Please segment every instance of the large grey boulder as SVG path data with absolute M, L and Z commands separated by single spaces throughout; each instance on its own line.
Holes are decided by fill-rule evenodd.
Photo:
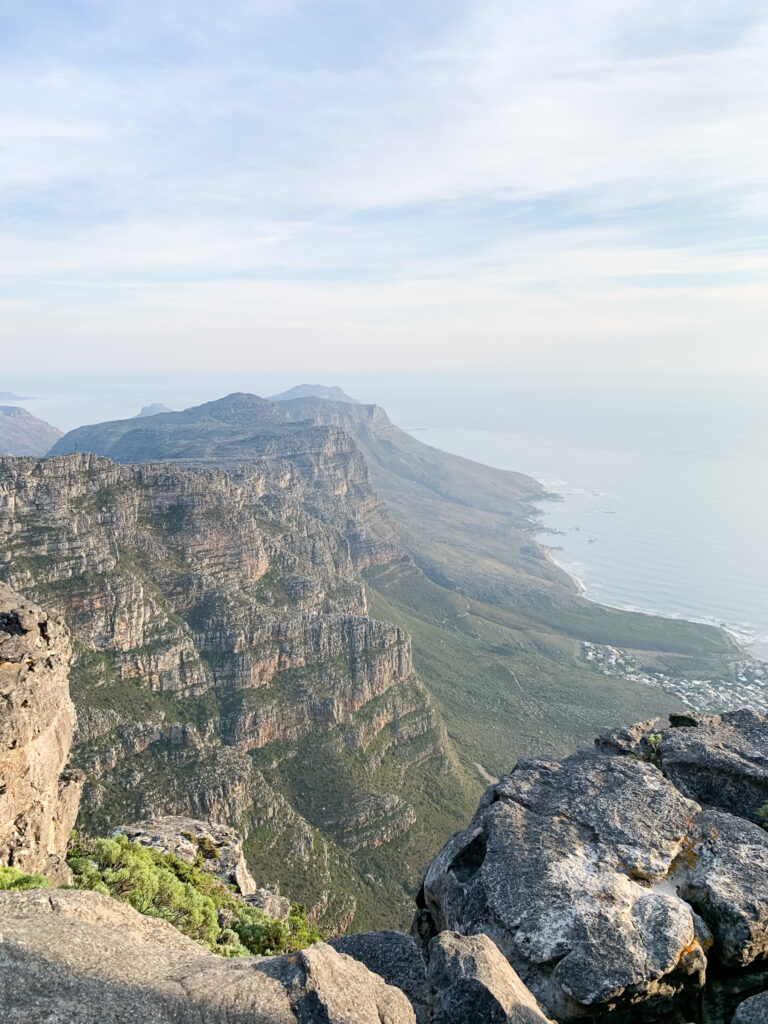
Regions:
M 536 1001 L 495 945 L 486 935 L 465 936 L 450 932 L 443 932 L 430 942 L 428 978 L 433 994 L 432 1024 L 550 1024 L 549 1019 L 541 1011 Z
M 608 1011 L 617 1013 L 616 1019 L 646 1021 L 679 1005 L 692 1005 L 704 981 L 706 961 L 700 940 L 703 930 L 693 910 L 663 880 L 686 845 L 688 830 L 701 808 L 686 798 L 651 764 L 599 750 L 586 750 L 562 761 L 521 761 L 512 773 L 488 790 L 470 827 L 452 838 L 427 869 L 421 899 L 436 931 L 453 930 L 467 935 L 486 934 L 493 939 L 532 992 L 558 1020 L 602 1019 Z
M 68 632 L 62 620 L 48 614 L 0 582 L 0 865 L 10 865 L 26 872 L 43 872 L 62 882 L 68 878 L 65 856 L 68 838 L 78 812 L 83 780 L 82 773 L 67 770 L 76 718 L 68 687 L 71 646 Z
M 606 734 L 596 742 L 600 745 L 654 761 L 681 792 L 703 805 L 721 809 L 756 822 L 761 822 L 760 808 L 768 802 L 768 717 L 745 708 L 719 715 L 696 712 L 671 715 L 668 727 L 656 720 Z
M 253 970 L 253 960 L 224 960 L 191 941 L 166 922 L 142 916 L 131 907 L 92 892 L 44 890 L 24 892 L 0 892 L 0 998 L 4 1024 L 125 1024 L 129 1021 L 156 1024 L 293 1024 L 297 1021 L 281 984 Z
M 733 1024 L 765 1024 L 768 1020 L 768 992 L 764 992 L 746 1000 L 740 1004 L 733 1019 Z
M 205 950 L 163 921 L 139 915 L 133 908 L 96 893 L 71 890 L 34 890 L 26 892 L 0 892 L 0 1002 L 3 1024 L 124 1024 L 129 1020 L 147 1024 L 343 1024 L 414 1024 L 415 1018 L 406 996 L 353 960 L 322 943 L 294 955 L 269 959 L 247 958 L 226 960 Z
M 763 829 L 748 821 L 720 811 L 706 811 L 698 817 L 692 827 L 683 852 L 676 865 L 673 878 L 682 897 L 694 906 L 705 920 L 713 936 L 715 953 L 720 963 L 727 967 L 745 968 L 768 955 L 768 835 Z
M 285 921 L 290 915 L 292 907 L 291 901 L 287 898 L 264 888 L 256 888 L 255 891 L 243 897 L 243 901 L 248 905 L 260 909 L 266 914 L 276 919 Z
M 297 953 L 263 960 L 255 964 L 256 970 L 269 978 L 277 980 L 287 993 L 296 1019 L 301 1024 L 415 1024 L 416 1019 L 411 1004 L 402 991 L 385 983 L 383 979 L 349 956 L 339 953 L 328 944 L 319 943 Z
M 427 979 L 427 968 L 424 947 L 412 937 L 398 931 L 383 930 L 366 933 L 359 933 L 331 939 L 329 944 L 339 952 L 352 957 L 380 976 L 389 984 L 400 988 L 410 1000 L 419 1021 L 427 1021 L 431 994 Z

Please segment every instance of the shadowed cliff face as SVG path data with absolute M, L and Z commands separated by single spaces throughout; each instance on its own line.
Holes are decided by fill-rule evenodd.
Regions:
M 369 484 L 365 465 L 348 437 L 324 435 L 289 459 L 267 455 L 221 470 L 171 464 L 124 466 L 87 453 L 40 460 L 0 460 L 0 576 L 63 614 L 72 629 L 76 656 L 70 686 L 81 717 L 73 756 L 88 775 L 80 820 L 99 830 L 152 814 L 180 813 L 220 820 L 251 833 L 245 846 L 260 885 L 287 884 L 331 930 L 350 925 L 358 902 L 374 904 L 373 889 L 380 883 L 388 896 L 374 900 L 395 921 L 408 914 L 403 881 L 413 880 L 437 834 L 415 807 L 403 778 L 415 763 L 440 787 L 457 786 L 456 768 L 438 716 L 412 668 L 409 640 L 398 627 L 369 618 L 358 568 L 402 558 L 392 529 Z M 375 859 L 379 874 L 368 871 L 367 854 Z

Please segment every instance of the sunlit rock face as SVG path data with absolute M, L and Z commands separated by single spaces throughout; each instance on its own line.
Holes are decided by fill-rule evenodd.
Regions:
M 768 719 L 749 711 L 721 715 L 672 716 L 668 729 L 653 721 L 599 738 L 597 745 L 562 760 L 522 759 L 510 774 L 488 789 L 470 826 L 453 837 L 428 867 L 414 929 L 424 939 L 447 928 L 466 935 L 486 934 L 493 939 L 533 993 L 558 1021 L 697 1021 L 702 1007 L 708 1007 L 705 1020 L 729 1022 L 737 1001 L 756 988 L 768 988 L 768 833 L 748 818 L 760 817 L 768 743 Z M 719 810 L 725 795 L 736 813 Z M 721 786 L 713 786 L 709 774 L 720 774 Z
M 67 842 L 78 811 L 82 781 L 81 773 L 67 770 L 76 718 L 67 683 L 72 650 L 69 635 L 62 621 L 0 583 L 0 865 L 13 866 L 27 873 L 45 873 L 56 881 L 66 881 L 68 876 L 65 859 Z
M 0 991 L 3 995 L 4 1019 L 13 1024 L 36 1024 L 41 1020 L 98 1024 L 129 1020 L 165 1024 L 194 1021 L 206 1024 L 306 1024 L 311 1021 L 333 1024 L 415 1024 L 414 1012 L 405 994 L 353 960 L 321 942 L 289 957 L 225 959 L 208 951 L 165 921 L 143 916 L 130 906 L 94 892 L 37 890 L 29 892 L 0 892 L 0 919 L 3 923 L 3 940 L 0 944 Z

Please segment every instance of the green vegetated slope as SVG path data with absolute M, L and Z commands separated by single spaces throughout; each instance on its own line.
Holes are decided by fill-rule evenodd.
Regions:
M 367 614 L 400 627 L 412 638 L 414 670 L 355 710 L 354 700 L 330 729 L 319 713 L 312 729 L 254 736 L 264 703 L 288 709 L 304 702 L 307 688 L 317 697 L 333 699 L 334 662 L 323 653 L 320 674 L 308 681 L 299 669 L 282 668 L 268 687 L 223 684 L 232 673 L 232 646 L 226 636 L 207 644 L 202 663 L 222 682 L 215 694 L 222 750 L 173 752 L 151 762 L 171 794 L 165 802 L 182 801 L 190 779 L 213 779 L 245 796 L 258 811 L 245 816 L 248 862 L 262 884 L 282 883 L 287 893 L 316 907 L 318 918 L 364 927 L 405 924 L 415 880 L 444 838 L 469 817 L 487 777 L 504 773 L 521 754 L 561 753 L 589 741 L 601 729 L 658 715 L 677 706 L 663 692 L 604 674 L 582 658 L 582 640 L 608 644 L 634 652 L 639 665 L 684 673 L 728 672 L 736 650 L 725 634 L 707 626 L 615 610 L 585 601 L 572 581 L 534 540 L 537 501 L 546 497 L 539 483 L 524 475 L 497 470 L 433 449 L 392 425 L 382 409 L 309 397 L 275 404 L 242 394 L 184 412 L 81 428 L 60 440 L 55 452 L 96 451 L 122 462 L 166 460 L 185 466 L 279 465 L 297 488 L 296 507 L 342 539 L 336 561 L 347 543 L 368 595 Z M 266 569 L 254 597 L 280 608 L 303 568 L 286 572 L 286 556 Z M 215 635 L 216 617 L 201 607 L 180 617 L 201 636 Z M 172 517 L 153 521 L 159 531 L 185 531 Z M 190 715 L 205 719 L 204 693 L 189 704 Z M 139 771 L 148 774 L 154 747 L 131 756 L 145 761 Z M 343 678 L 354 672 L 355 652 L 347 650 Z M 372 495 L 368 471 L 395 524 Z M 347 468 L 342 474 L 336 464 L 342 450 Z M 263 520 L 272 499 L 259 501 Z M 120 799 L 117 791 L 105 797 L 105 806 Z M 225 815 L 228 796 L 218 802 Z
M 398 564 L 365 572 L 373 614 L 402 624 L 412 637 L 415 667 L 438 702 L 453 743 L 467 767 L 480 765 L 493 776 L 509 769 L 518 756 L 550 752 L 561 753 L 591 739 L 599 729 L 672 711 L 678 703 L 661 691 L 601 673 L 582 658 L 581 641 L 607 644 L 630 651 L 644 667 L 685 675 L 729 674 L 736 649 L 727 635 L 711 626 L 609 608 L 584 599 L 572 579 L 549 559 L 545 549 L 534 541 L 537 501 L 548 497 L 541 486 L 526 476 L 490 468 L 427 446 L 391 423 L 382 409 L 305 399 L 282 403 L 293 418 L 338 424 L 351 432 L 364 452 L 375 487 L 394 516 L 415 566 Z

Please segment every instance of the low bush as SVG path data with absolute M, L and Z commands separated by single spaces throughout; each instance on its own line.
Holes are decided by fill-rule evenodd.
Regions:
M 142 914 L 167 920 L 183 933 L 222 956 L 270 955 L 297 950 L 321 938 L 319 932 L 307 921 L 305 908 L 295 903 L 285 922 L 270 917 L 259 909 L 245 906 L 222 881 L 196 864 L 190 865 L 176 856 L 149 849 L 120 835 L 106 839 L 91 839 L 76 835 L 67 858 L 76 888 L 93 890 L 130 904 Z
M 0 890 L 11 890 L 20 891 L 38 888 L 46 888 L 50 886 L 50 880 L 45 875 L 39 874 L 27 874 L 14 867 L 0 866 Z

